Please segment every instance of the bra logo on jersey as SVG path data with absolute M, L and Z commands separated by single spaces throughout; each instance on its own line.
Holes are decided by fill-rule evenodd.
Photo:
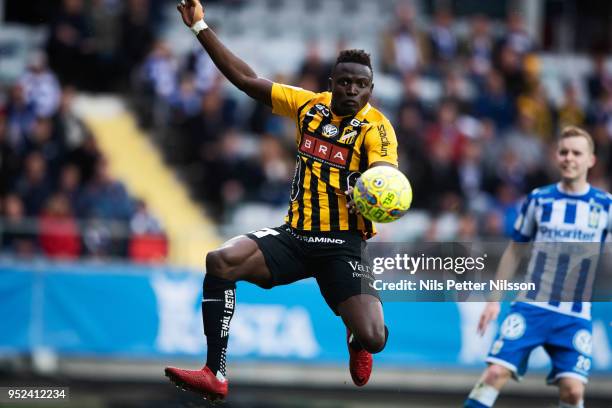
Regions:
M 299 150 L 303 154 L 308 157 L 321 161 L 334 167 L 343 168 L 348 164 L 349 148 L 340 147 L 328 142 L 318 139 L 311 135 L 304 134 Z
M 337 135 L 339 131 L 339 130 L 335 125 L 331 124 L 328 124 L 323 127 L 322 132 L 323 136 L 329 137 L 333 137 Z

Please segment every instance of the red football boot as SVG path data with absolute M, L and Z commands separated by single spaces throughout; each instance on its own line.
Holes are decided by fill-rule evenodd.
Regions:
M 195 392 L 212 401 L 221 400 L 226 397 L 228 390 L 228 379 L 221 380 L 216 376 L 212 372 L 208 367 L 204 366 L 201 370 L 188 370 L 172 367 L 165 367 L 165 375 L 178 387 Z
M 347 328 L 347 344 L 350 357 L 349 368 L 352 379 L 355 385 L 362 386 L 368 382 L 372 371 L 373 359 L 372 354 L 363 349 L 360 352 L 353 349 L 350 344 L 351 336 L 351 331 Z

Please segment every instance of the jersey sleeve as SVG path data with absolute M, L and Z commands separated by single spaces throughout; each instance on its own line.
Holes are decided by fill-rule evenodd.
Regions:
M 512 237 L 515 242 L 529 242 L 534 238 L 536 230 L 536 200 L 532 194 L 530 194 L 523 203 L 519 214 L 515 222 Z
M 396 166 L 398 165 L 397 140 L 393 127 L 387 119 L 383 117 L 383 120 L 377 123 L 374 123 L 371 129 L 366 133 L 364 141 L 368 159 L 368 166 L 375 162 L 386 162 Z
M 301 106 L 316 96 L 315 93 L 301 88 L 277 83 L 273 83 L 271 97 L 273 113 L 284 116 L 295 118 L 298 110 Z

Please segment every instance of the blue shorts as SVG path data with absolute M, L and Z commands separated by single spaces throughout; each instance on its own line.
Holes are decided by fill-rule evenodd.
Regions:
M 524 303 L 515 303 L 511 308 L 501 326 L 497 337 L 493 344 L 486 361 L 491 364 L 498 364 L 511 370 L 515 379 L 520 380 L 527 370 L 527 364 L 531 351 L 541 345 L 551 358 L 552 369 L 547 378 L 548 384 L 553 384 L 563 377 L 575 378 L 586 384 L 591 366 L 592 338 L 592 323 L 588 320 L 559 313 Z

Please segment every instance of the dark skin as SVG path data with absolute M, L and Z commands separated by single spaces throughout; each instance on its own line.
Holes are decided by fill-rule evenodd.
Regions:
M 267 267 L 263 254 L 255 242 L 243 235 L 231 239 L 219 248 L 207 254 L 206 261 L 207 272 L 215 276 L 234 281 L 247 281 L 267 289 L 273 286 L 271 273 Z M 272 82 L 264 78 L 260 78 L 246 63 L 236 56 L 222 44 L 214 32 L 209 28 L 199 32 L 197 38 L 217 67 L 229 81 L 242 91 L 254 99 L 271 107 Z M 363 347 L 368 351 L 374 353 L 381 351 L 385 343 L 384 319 L 381 303 L 371 295 L 362 294 L 350 297 L 337 306 L 337 310 L 343 321 Z M 353 115 L 360 111 L 368 102 L 372 94 L 373 86 L 371 69 L 365 65 L 354 63 L 341 63 L 336 65 L 330 79 L 330 89 L 332 94 L 331 109 L 334 114 L 340 116 Z M 198 0 L 191 0 L 176 6 L 185 24 L 190 28 L 196 22 L 204 18 L 204 9 Z M 352 213 L 358 212 L 351 199 L 347 205 Z M 371 166 L 390 164 L 383 162 L 375 162 Z M 352 188 L 345 192 L 351 198 Z

